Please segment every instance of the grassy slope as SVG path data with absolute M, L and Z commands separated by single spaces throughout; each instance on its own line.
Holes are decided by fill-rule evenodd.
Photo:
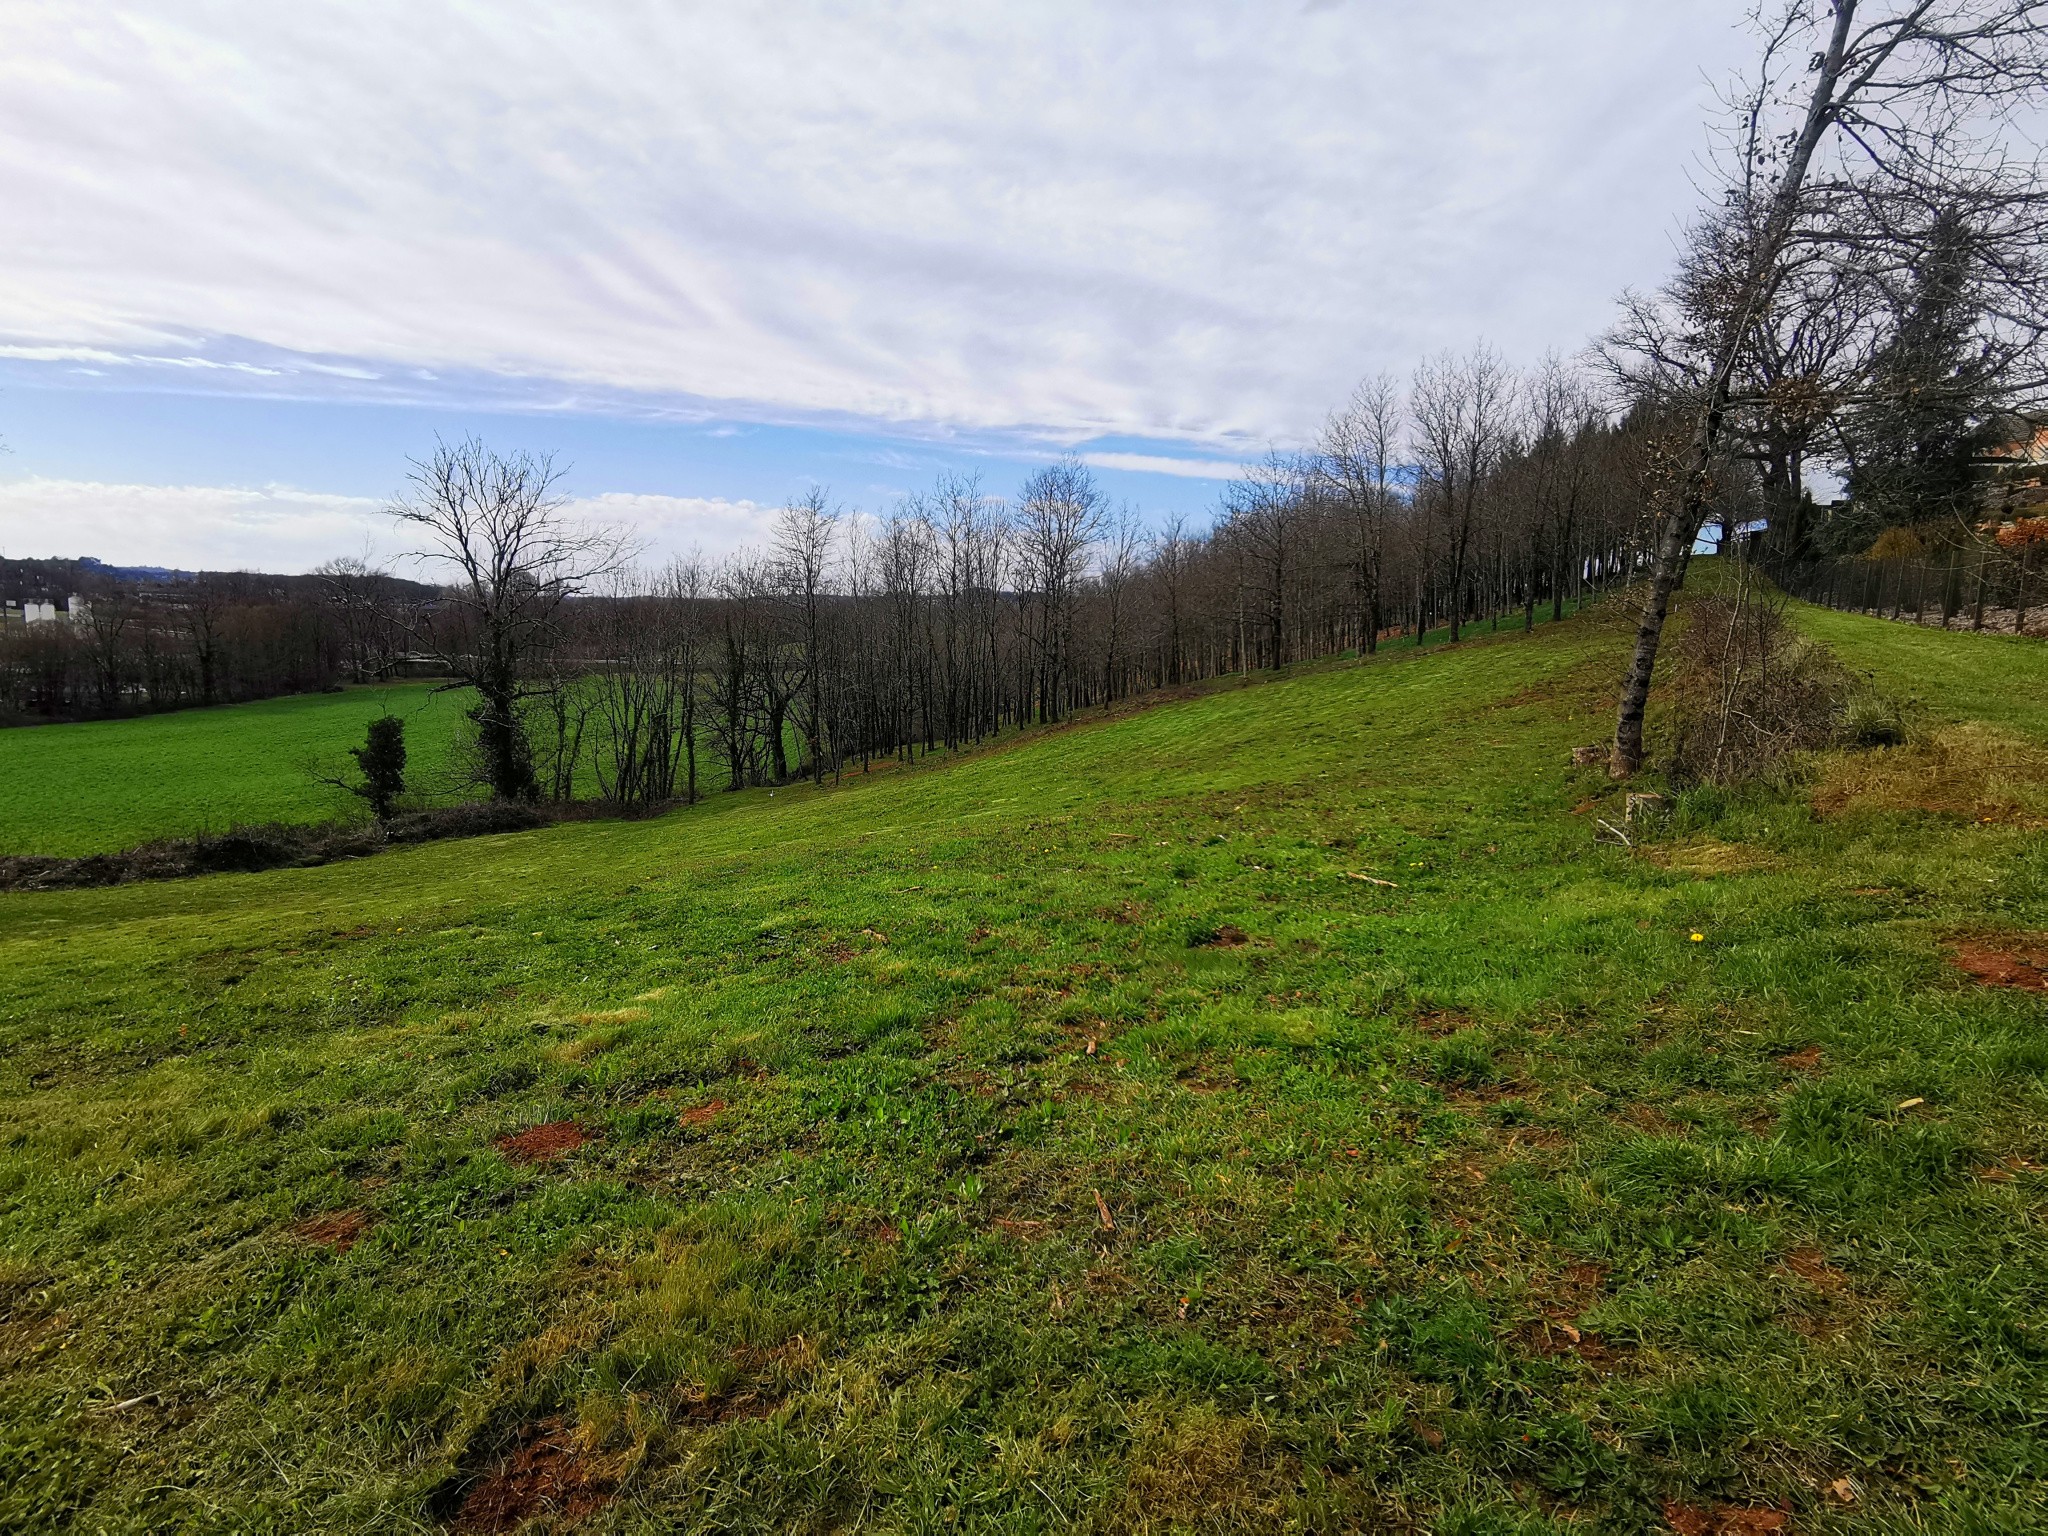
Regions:
M 1939 719 L 1985 721 L 2039 735 L 2048 735 L 2048 647 L 2035 640 L 1920 628 L 1802 604 L 1797 609 L 1801 627 L 1833 649 L 1852 666 L 1884 679 L 1897 679 L 1921 710 Z
M 345 750 L 361 742 L 366 723 L 387 708 L 407 718 L 409 751 L 417 765 L 438 765 L 446 756 L 459 713 L 459 701 L 427 684 L 400 684 L 111 721 L 0 730 L 0 853 L 72 856 L 121 849 L 154 838 L 222 830 L 235 823 L 326 820 L 354 805 L 344 793 L 315 783 L 306 768 L 311 759 L 346 767 Z
M 1596 725 L 1622 636 L 1598 622 L 1247 689 L 839 790 L 733 795 L 650 824 L 594 824 L 402 851 L 353 865 L 0 901 L 0 1298 L 0 1523 L 405 1528 L 537 1421 L 575 1422 L 591 1469 L 624 1487 L 593 1519 L 619 1529 L 1341 1528 L 1411 1518 L 1444 1530 L 1653 1527 L 1665 1499 L 1793 1504 L 1804 1529 L 2033 1529 L 2048 1517 L 2039 1175 L 1991 1181 L 1976 1169 L 2048 1159 L 2039 997 L 1967 987 L 1941 960 L 1950 932 L 2048 923 L 2040 838 L 2014 826 L 1866 812 L 1823 824 L 1787 802 L 1685 807 L 1711 878 L 1592 843 L 1584 804 L 1609 788 L 1560 764 Z M 1952 670 L 2010 669 L 1982 709 L 2037 686 L 2035 652 L 1826 616 L 1831 636 L 1899 687 L 1964 703 Z M 513 1165 L 493 1137 L 571 1117 L 603 1137 L 557 1163 Z M 345 1254 L 292 1235 L 295 1221 L 346 1209 L 373 1223 Z M 1249 944 L 1196 945 L 1225 924 Z

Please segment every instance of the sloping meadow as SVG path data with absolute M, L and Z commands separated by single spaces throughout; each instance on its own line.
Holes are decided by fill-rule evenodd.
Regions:
M 1591 617 L 1523 637 L 1304 673 L 840 787 L 736 794 L 647 823 L 591 823 L 391 851 L 354 864 L 1 899 L 0 1524 L 107 1528 L 801 1530 L 1743 1529 L 2024 1528 L 2045 1521 L 2042 1195 L 2048 1038 L 2025 955 L 2048 914 L 2032 822 L 1894 794 L 1911 759 L 1827 759 L 1798 786 L 1689 795 L 1632 849 L 1595 838 L 1621 796 L 1569 748 L 1600 736 L 1620 637 Z M 1950 673 L 2008 666 L 1988 697 L 2038 686 L 2035 651 L 1824 615 L 1830 645 L 1895 686 L 1967 706 Z M 1954 962 L 1985 947 L 2016 959 L 2003 983 Z M 2038 744 L 2041 724 L 2015 705 L 1989 724 Z

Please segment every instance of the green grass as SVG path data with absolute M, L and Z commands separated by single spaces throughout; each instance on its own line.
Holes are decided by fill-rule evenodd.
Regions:
M 351 795 L 316 782 L 307 765 L 316 759 L 334 773 L 347 767 L 346 749 L 361 744 L 367 722 L 387 709 L 406 718 L 409 754 L 423 783 L 442 775 L 461 709 L 460 696 L 420 683 L 286 697 L 254 703 L 117 720 L 0 730 L 0 853 L 74 856 L 119 850 L 152 839 L 225 829 L 237 823 L 314 822 L 360 812 Z
M 1823 821 L 1797 795 L 1686 796 L 1665 845 L 1634 854 L 1592 840 L 1619 793 L 1566 751 L 1601 734 L 1627 628 L 1599 610 L 1535 634 L 1319 670 L 829 789 L 730 794 L 660 819 L 421 846 L 326 868 L 0 899 L 0 1527 L 109 1529 L 430 1529 L 536 1434 L 588 1483 L 581 1528 L 612 1531 L 1659 1530 L 1667 1504 L 1789 1507 L 1800 1531 L 2025 1531 L 2048 1523 L 2048 1266 L 2038 1165 L 2048 1159 L 2041 996 L 1973 986 L 1944 961 L 1953 935 L 2048 926 L 2048 858 L 2026 825 L 1854 806 Z M 1950 699 L 1982 667 L 1987 701 L 2032 687 L 2035 652 L 1828 615 L 1829 636 L 1898 691 Z M 567 1120 L 594 1139 L 556 1160 L 514 1162 L 497 1138 Z M 364 1228 L 344 1253 L 303 1224 L 345 1211 Z
M 1850 665 L 1884 680 L 1896 680 L 1922 712 L 1942 720 L 1978 720 L 2039 734 L 2048 734 L 2048 647 L 2032 639 L 1923 628 L 1800 603 L 1798 611 L 1800 627 L 1836 651 Z

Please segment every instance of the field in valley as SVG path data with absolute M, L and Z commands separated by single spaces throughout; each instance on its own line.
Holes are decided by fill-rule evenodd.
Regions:
M 666 817 L 418 846 L 320 868 L 0 899 L 0 1527 L 112 1530 L 841 1530 L 2024 1531 L 2048 1525 L 2048 1092 L 2039 931 L 2048 924 L 2048 649 L 1810 611 L 1800 621 L 1918 710 L 1913 745 L 1823 759 L 1797 791 L 1684 795 L 1667 825 L 1632 851 L 1594 839 L 1621 794 L 1568 750 L 1603 736 L 1628 620 L 1610 604 L 1553 627 L 1232 688 L 830 788 L 722 795 Z
M 409 750 L 418 765 L 423 788 L 444 772 L 461 711 L 460 697 L 427 683 L 405 683 L 142 717 L 0 729 L 0 853 L 74 856 L 115 851 L 154 839 L 220 832 L 241 823 L 314 822 L 361 813 L 349 794 L 319 782 L 315 770 L 338 775 L 350 768 L 346 749 L 361 744 L 368 721 L 387 711 L 406 719 Z

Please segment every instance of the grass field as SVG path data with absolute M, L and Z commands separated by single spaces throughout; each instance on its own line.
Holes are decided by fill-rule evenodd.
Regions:
M 1566 750 L 1602 735 L 1627 621 L 1598 608 L 1559 627 L 1246 687 L 842 787 L 728 795 L 662 818 L 423 846 L 322 868 L 0 900 L 0 1527 L 110 1530 L 403 1530 L 782 1531 L 2030 1531 L 2048 1526 L 2047 1038 L 2041 993 L 1975 984 L 1949 958 L 2048 927 L 2048 650 L 1831 614 L 1803 616 L 1851 661 L 1924 704 L 1927 740 L 1819 765 L 1801 793 L 1684 796 L 1665 835 L 1633 852 L 1593 841 L 1619 794 Z
M 237 823 L 314 822 L 361 812 L 352 796 L 317 782 L 307 765 L 317 759 L 336 773 L 347 767 L 346 749 L 361 744 L 367 722 L 387 709 L 407 719 L 408 750 L 423 785 L 442 775 L 461 709 L 461 697 L 418 683 L 278 698 L 261 702 L 117 720 L 0 729 L 0 853 L 72 856 L 119 850 L 151 839 L 222 830 Z

